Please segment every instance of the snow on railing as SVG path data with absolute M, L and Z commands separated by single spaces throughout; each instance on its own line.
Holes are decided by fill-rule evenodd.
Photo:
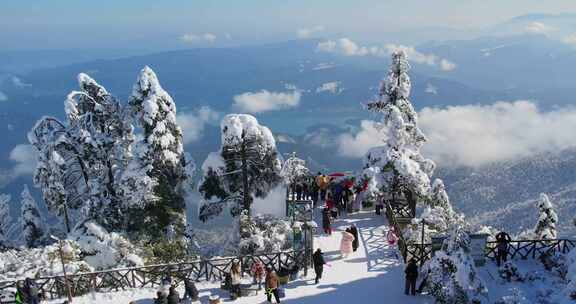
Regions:
M 65 277 L 61 276 L 45 277 L 33 279 L 38 287 L 41 294 L 48 299 L 55 299 L 67 296 L 65 280 L 67 280 L 73 296 L 78 296 L 93 292 L 107 292 L 123 290 L 133 288 L 153 287 L 160 286 L 163 278 L 170 275 L 177 284 L 187 278 L 197 282 L 204 281 L 223 281 L 230 270 L 233 263 L 240 263 L 243 274 L 248 273 L 252 264 L 258 261 L 278 272 L 283 268 L 291 269 L 295 266 L 306 273 L 310 263 L 311 254 L 310 249 L 306 249 L 295 251 L 279 252 L 267 254 L 208 259 L 203 259 L 187 262 L 168 264 L 152 265 L 140 267 L 125 268 L 74 274 Z M 17 281 L 1 281 L 0 286 L 0 295 L 14 293 Z M 15 303 L 4 300 L 0 303 Z

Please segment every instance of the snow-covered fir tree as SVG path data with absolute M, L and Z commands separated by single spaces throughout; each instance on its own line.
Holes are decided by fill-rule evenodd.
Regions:
M 174 103 L 168 94 L 160 87 L 157 77 L 151 69 L 146 67 L 142 71 L 134 87 L 129 104 L 123 105 L 104 88 L 86 74 L 79 74 L 78 79 L 80 90 L 71 92 L 65 102 L 66 123 L 51 117 L 45 117 L 38 121 L 29 134 L 29 140 L 38 151 L 38 164 L 35 174 L 35 185 L 41 188 L 44 200 L 49 210 L 62 218 L 69 232 L 77 223 L 92 220 L 110 232 L 128 231 L 132 238 L 163 238 L 170 225 L 179 232 L 183 232 L 185 207 L 181 187 L 189 175 L 184 167 L 194 165 L 183 156 L 181 131 L 175 121 L 176 111 Z
M 293 152 L 290 157 L 286 159 L 282 166 L 281 172 L 280 174 L 283 179 L 285 184 L 290 186 L 300 181 L 304 181 L 308 177 L 310 176 L 310 170 L 306 166 L 306 161 L 297 157 L 295 152 Z
M 137 124 L 142 130 L 142 139 L 137 145 L 137 150 L 134 163 L 130 164 L 127 180 L 132 184 L 126 192 L 130 197 L 136 191 L 136 196 L 131 205 L 138 208 L 130 208 L 129 223 L 129 230 L 146 232 L 147 236 L 158 238 L 164 236 L 168 232 L 168 228 L 174 229 L 178 235 L 183 235 L 185 231 L 185 207 L 183 186 L 187 178 L 186 169 L 187 162 L 184 155 L 182 140 L 182 132 L 176 121 L 176 106 L 170 95 L 162 88 L 157 76 L 151 68 L 145 67 L 141 71 L 133 88 L 129 102 L 130 110 L 136 118 Z
M 10 231 L 12 220 L 10 213 L 9 204 L 11 197 L 8 195 L 0 194 L 0 250 L 5 249 L 3 248 L 9 247 L 9 240 L 8 235 Z
M 411 84 L 408 74 L 409 66 L 406 54 L 402 51 L 392 53 L 392 63 L 387 77 L 381 83 L 379 95 L 375 101 L 370 102 L 367 106 L 369 110 L 382 115 L 382 122 L 375 125 L 381 133 L 384 140 L 384 145 L 370 149 L 366 155 L 364 163 L 365 170 L 371 171 L 366 173 L 374 180 L 374 184 L 383 194 L 401 191 L 413 195 L 415 199 L 428 197 L 431 188 L 430 178 L 435 168 L 435 164 L 421 155 L 420 150 L 426 139 L 418 126 L 418 117 L 409 99 Z
M 542 193 L 540 196 L 538 203 L 539 213 L 538 221 L 534 229 L 533 234 L 535 238 L 540 240 L 545 239 L 557 239 L 557 234 L 556 225 L 558 221 L 558 217 L 551 202 L 546 194 Z
M 204 200 L 199 213 L 200 220 L 205 221 L 222 213 L 225 207 L 231 205 L 231 213 L 237 217 L 244 209 L 249 216 L 253 197 L 263 198 L 281 182 L 281 162 L 279 158 L 274 137 L 268 128 L 260 125 L 254 116 L 243 114 L 228 114 L 221 122 L 222 145 L 220 151 L 209 154 L 202 167 L 203 173 L 203 178 L 199 186 L 199 190 Z
M 27 185 L 25 185 L 21 195 L 21 216 L 22 236 L 27 248 L 36 247 L 42 244 L 44 235 L 44 224 L 36 202 L 30 193 Z
M 79 91 L 74 91 L 69 94 L 65 102 L 66 124 L 54 118 L 45 117 L 38 122 L 29 134 L 29 140 L 37 148 L 39 164 L 35 176 L 35 184 L 42 188 L 43 194 L 49 208 L 63 215 L 69 228 L 70 209 L 82 209 L 85 217 L 94 219 L 103 225 L 113 230 L 122 228 L 122 207 L 117 191 L 117 178 L 126 164 L 126 150 L 133 138 L 131 126 L 126 124 L 123 110 L 119 101 L 110 94 L 100 85 L 86 74 L 78 74 Z
M 486 286 L 479 276 L 474 264 L 474 262 L 470 255 L 470 239 L 468 234 L 460 227 L 455 227 L 444 242 L 441 249 L 434 254 L 433 258 L 424 264 L 422 273 L 427 274 L 427 283 L 425 289 L 436 299 L 436 303 L 443 304 L 487 303 L 485 296 L 487 292 Z

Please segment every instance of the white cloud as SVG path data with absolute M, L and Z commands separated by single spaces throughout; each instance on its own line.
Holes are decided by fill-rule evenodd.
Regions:
M 344 89 L 341 86 L 341 82 L 337 81 L 332 81 L 334 82 L 330 82 L 324 83 L 316 89 L 316 93 L 327 92 L 337 95 L 341 93 Z
M 564 43 L 572 45 L 576 45 L 576 33 L 575 33 L 566 37 L 562 40 Z
M 470 166 L 477 166 L 495 162 L 531 156 L 540 153 L 559 150 L 576 146 L 576 137 L 572 134 L 576 127 L 576 108 L 569 107 L 547 112 L 541 111 L 534 103 L 527 101 L 518 101 L 514 102 L 500 102 L 490 105 L 477 105 L 455 106 L 444 108 L 426 108 L 421 111 L 419 122 L 421 128 L 429 139 L 423 149 L 425 155 L 443 166 L 452 164 Z M 382 135 L 377 136 L 373 122 L 366 121 L 361 123 L 361 130 L 354 134 L 345 134 L 340 137 L 339 144 L 339 151 L 342 155 L 360 157 L 370 148 L 381 144 Z
M 12 150 L 9 155 L 10 160 L 16 163 L 12 170 L 12 177 L 16 178 L 20 176 L 33 174 L 35 170 L 37 161 L 37 154 L 36 150 L 32 145 L 28 144 L 20 144 L 15 146 Z
M 20 78 L 16 76 L 12 76 L 11 79 L 13 85 L 18 88 L 23 88 L 30 87 L 33 85 L 26 83 L 24 83 Z
M 382 145 L 384 139 L 383 135 L 379 133 L 376 122 L 368 120 L 363 120 L 360 125 L 361 129 L 359 132 L 353 135 L 348 133 L 342 134 L 338 139 L 338 153 L 344 156 L 360 158 L 364 156 L 369 149 L 376 146 Z
M 4 93 L 0 91 L 0 101 L 6 101 L 8 100 L 8 96 Z
M 301 39 L 306 39 L 311 37 L 316 33 L 324 31 L 324 26 L 320 25 L 318 25 L 311 28 L 302 28 L 297 31 L 297 37 Z
M 549 26 L 541 22 L 532 22 L 528 24 L 527 24 L 525 28 L 525 31 L 529 33 L 538 34 L 546 34 L 550 32 L 556 31 L 557 29 L 551 26 Z
M 336 64 L 334 63 L 320 63 L 318 64 L 311 69 L 315 71 L 319 70 L 330 69 L 336 67 Z
M 425 93 L 430 93 L 428 94 L 436 95 L 438 94 L 438 90 L 437 87 L 436 87 L 429 83 L 427 83 L 427 85 L 425 89 Z
M 396 51 L 404 51 L 407 55 L 409 60 L 420 64 L 424 64 L 437 67 L 444 71 L 450 71 L 456 68 L 456 64 L 448 60 L 433 54 L 427 54 L 417 51 L 414 47 L 394 44 L 386 44 L 382 46 L 362 46 L 353 41 L 348 38 L 341 38 L 336 41 L 332 40 L 329 40 L 318 43 L 317 47 L 317 51 L 341 54 L 345 56 L 365 56 L 386 57 Z
M 203 42 L 213 43 L 217 40 L 217 36 L 216 35 L 211 33 L 195 34 L 191 33 L 186 33 L 188 34 L 181 35 L 179 39 L 184 42 L 190 43 L 201 42 L 205 41 Z
M 286 92 L 271 92 L 266 90 L 262 90 L 258 92 L 247 92 L 233 97 L 234 101 L 233 107 L 241 111 L 249 113 L 256 113 L 290 108 L 298 106 L 301 98 L 301 91 L 293 89 Z
M 188 144 L 194 142 L 198 140 L 202 137 L 204 131 L 207 124 L 217 124 L 220 118 L 220 114 L 209 107 L 204 106 L 194 112 L 190 113 L 180 113 L 177 117 L 177 121 L 182 130 L 183 136 L 183 143 Z
M 441 70 L 446 71 L 450 71 L 455 69 L 456 68 L 456 64 L 445 59 L 441 59 L 440 64 L 440 66 Z

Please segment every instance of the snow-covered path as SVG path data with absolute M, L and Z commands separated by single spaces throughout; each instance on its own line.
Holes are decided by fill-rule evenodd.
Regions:
M 335 231 L 332 236 L 322 235 L 315 236 L 315 248 L 320 247 L 324 253 L 326 260 L 330 266 L 325 267 L 323 278 L 318 285 L 314 284 L 314 272 L 310 270 L 307 278 L 303 278 L 289 283 L 285 288 L 286 296 L 281 303 L 314 304 L 355 303 L 360 300 L 364 303 L 398 303 L 407 304 L 434 303 L 432 298 L 424 296 L 411 297 L 403 294 L 404 283 L 403 264 L 396 256 L 396 250 L 388 246 L 384 236 L 387 229 L 384 217 L 378 217 L 369 212 L 362 212 L 335 221 L 333 227 Z M 136 291 L 127 291 L 110 294 L 104 294 L 90 295 L 80 299 L 75 299 L 74 303 L 128 303 L 132 301 L 138 304 L 152 304 L 155 291 L 150 288 Z M 345 259 L 341 259 L 339 250 L 341 234 L 351 223 L 355 223 L 359 231 L 360 245 L 357 251 Z M 231 302 L 226 292 L 222 292 L 213 284 L 204 283 L 197 286 L 201 291 L 201 303 L 208 303 L 207 297 L 211 293 L 221 295 L 224 303 Z M 234 303 L 241 304 L 267 303 L 263 291 L 258 296 L 238 298 Z

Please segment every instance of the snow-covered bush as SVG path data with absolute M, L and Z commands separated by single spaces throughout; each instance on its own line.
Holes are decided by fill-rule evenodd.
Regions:
M 35 247 L 43 243 L 44 233 L 43 224 L 40 213 L 37 206 L 36 202 L 30 193 L 27 185 L 25 185 L 21 195 L 22 196 L 21 207 L 21 217 L 22 233 L 23 239 L 27 247 Z
M 291 248 L 290 238 L 292 234 L 292 229 L 288 221 L 269 215 L 258 215 L 251 217 L 245 214 L 240 215 L 241 239 L 239 245 L 240 254 L 256 254 L 277 252 Z
M 447 304 L 456 304 L 481 303 L 485 302 L 486 287 L 477 273 L 473 260 L 470 255 L 470 239 L 467 233 L 460 228 L 456 227 L 442 245 L 442 249 L 436 252 L 433 258 L 424 265 L 423 272 L 427 273 L 428 279 L 425 289 L 436 299 L 436 303 Z
M 59 251 L 59 243 L 54 243 L 43 247 L 20 250 L 14 249 L 0 253 L 0 281 L 7 280 L 21 280 L 27 277 L 48 276 L 62 275 L 62 266 Z M 95 269 L 82 260 L 80 247 L 76 242 L 69 240 L 63 240 L 63 255 L 66 267 L 66 272 L 70 274 L 82 272 L 89 272 Z
M 290 157 L 286 159 L 282 166 L 280 174 L 283 179 L 285 184 L 290 185 L 303 180 L 310 176 L 310 170 L 306 166 L 306 162 L 300 158 L 296 157 L 295 151 Z
M 144 264 L 138 253 L 136 248 L 125 238 L 119 234 L 114 232 L 110 233 L 93 221 L 88 221 L 78 226 L 70 237 L 78 246 L 84 261 L 94 268 L 98 270 L 106 269 L 116 267 L 141 266 Z
M 508 281 L 508 282 L 515 281 L 521 282 L 524 281 L 525 275 L 522 274 L 517 266 L 511 261 L 507 261 L 498 270 L 500 277 Z

